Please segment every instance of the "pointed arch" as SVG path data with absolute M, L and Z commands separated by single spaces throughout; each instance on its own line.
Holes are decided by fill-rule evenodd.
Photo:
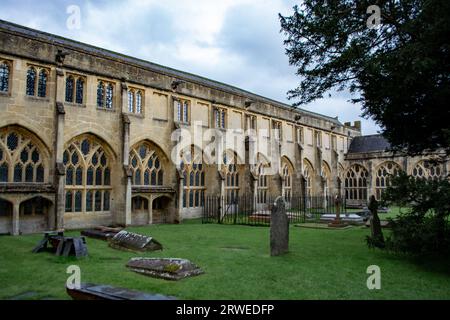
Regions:
M 281 166 L 282 188 L 282 195 L 287 203 L 290 203 L 292 196 L 292 184 L 294 169 L 294 167 L 292 163 L 288 157 L 284 156 L 281 159 Z
M 303 177 L 305 181 L 305 194 L 307 197 L 311 197 L 314 193 L 315 192 L 313 184 L 315 173 L 314 168 L 311 162 L 306 158 L 304 158 L 303 161 Z
M 223 157 L 222 172 L 225 177 L 225 189 L 226 201 L 229 203 L 234 203 L 239 195 L 240 185 L 240 180 L 239 167 L 242 166 L 240 161 L 236 152 L 230 149 L 224 150 Z
M 49 181 L 50 154 L 48 149 L 42 140 L 35 134 L 26 128 L 15 125 L 10 125 L 0 128 L 0 182 L 5 183 L 45 183 Z
M 93 212 L 97 213 L 104 212 L 110 212 L 111 208 L 112 178 L 112 164 L 115 158 L 112 148 L 104 141 L 94 134 L 86 133 L 70 139 L 66 146 L 63 156 L 63 164 L 66 170 L 66 185 L 65 190 L 66 208 L 66 212 L 76 213 Z
M 369 177 L 368 170 L 360 164 L 354 164 L 348 168 L 345 174 L 345 196 L 347 200 L 353 200 L 366 201 L 367 197 L 368 177 Z
M 322 161 L 321 170 L 321 174 L 323 185 L 323 195 L 326 197 L 330 196 L 330 192 L 329 189 L 332 184 L 331 168 L 330 167 L 328 163 L 324 160 Z
M 204 156 L 202 150 L 195 145 L 191 145 L 188 150 L 181 150 L 181 157 L 180 172 L 183 177 L 183 183 L 182 206 L 184 208 L 200 208 L 204 206 L 205 193 L 206 189 L 205 182 L 205 165 Z
M 420 179 L 437 180 L 443 178 L 444 174 L 444 169 L 442 164 L 433 162 L 434 161 L 428 160 L 421 160 L 416 163 L 416 164 L 411 172 L 413 177 Z
M 14 205 L 13 202 L 4 198 L 0 197 L 0 218 L 4 217 L 8 217 L 12 216 L 13 206 Z M 1 225 L 0 228 L 1 230 Z
M 150 140 L 146 139 L 133 145 L 130 151 L 129 158 L 129 164 L 133 174 L 132 179 L 133 185 L 140 186 L 164 186 L 164 175 L 167 171 L 166 164 L 168 162 L 168 158 L 159 146 Z
M 280 170 L 281 169 L 283 168 L 283 164 L 285 164 L 289 166 L 292 171 L 295 171 L 295 167 L 294 163 L 287 155 L 283 155 L 281 158 L 281 166 Z
M 71 138 L 66 141 L 65 145 L 65 149 L 70 145 L 76 141 L 80 141 L 86 138 L 93 140 L 95 140 L 103 147 L 104 151 L 106 151 L 110 157 L 112 157 L 114 160 L 117 159 L 117 153 L 112 146 L 108 143 L 108 139 L 104 138 L 101 134 L 91 131 L 86 132 L 78 133 Z
M 397 163 L 393 161 L 385 161 L 377 166 L 375 170 L 375 195 L 377 200 L 380 200 L 382 194 L 387 187 L 390 186 L 390 177 L 397 175 L 401 170 L 402 172 L 401 166 Z

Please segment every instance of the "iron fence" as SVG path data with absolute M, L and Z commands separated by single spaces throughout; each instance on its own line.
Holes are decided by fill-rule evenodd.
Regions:
M 263 201 L 253 195 L 244 195 L 230 198 L 219 196 L 206 196 L 203 207 L 202 222 L 207 223 L 264 226 L 270 225 L 270 216 L 273 205 L 276 198 L 270 197 L 266 197 Z M 285 199 L 286 203 L 286 212 L 290 222 L 292 223 L 319 222 L 324 214 L 336 214 L 336 207 L 333 197 L 292 197 L 289 199 Z M 341 214 L 346 214 L 345 203 L 341 203 L 340 208 Z

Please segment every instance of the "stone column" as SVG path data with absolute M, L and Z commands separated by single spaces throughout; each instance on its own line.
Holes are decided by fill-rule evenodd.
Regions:
M 148 215 L 147 224 L 152 224 L 153 222 L 153 203 L 154 199 L 153 195 L 150 195 L 149 202 Z
M 13 208 L 12 230 L 12 235 L 16 236 L 19 235 L 20 235 L 20 204 L 18 200 L 17 202 L 19 203 L 14 203 Z
M 303 150 L 302 143 L 298 141 L 298 145 L 295 149 L 295 164 L 294 171 L 292 175 L 292 195 L 296 197 L 300 197 L 303 196 L 304 192 L 303 180 L 303 163 L 302 154 Z
M 184 177 L 180 170 L 179 172 L 178 170 L 178 178 L 179 176 L 178 183 L 178 201 L 177 216 L 178 214 L 177 220 L 181 223 L 183 219 L 182 213 L 183 207 L 183 202 L 184 182 Z
M 225 203 L 226 205 L 226 201 L 225 182 L 225 176 L 220 173 L 222 172 L 219 172 L 220 194 L 220 216 L 221 218 L 224 216 L 226 208 Z
M 130 142 L 130 121 L 127 115 L 122 114 L 123 130 L 123 165 L 125 176 L 126 181 L 125 204 L 125 225 L 130 225 L 132 221 L 131 222 L 132 200 L 132 180 L 131 182 L 132 173 L 129 169 L 129 164 Z
M 126 178 L 125 176 L 126 181 L 126 185 L 125 204 L 125 225 L 131 225 L 132 221 L 132 215 L 131 217 L 132 209 L 132 187 L 131 174 L 130 170 L 125 170 L 126 172 Z
M 57 115 L 56 119 L 57 123 L 56 123 L 55 162 L 56 195 L 55 200 L 56 203 L 55 208 L 55 227 L 58 231 L 64 229 L 65 200 L 65 168 L 63 163 L 64 143 L 65 110 L 62 102 L 56 102 L 56 111 Z M 58 82 L 60 82 L 61 75 L 58 73 Z
M 332 143 L 331 158 L 331 165 L 330 163 L 331 169 L 331 176 L 330 178 L 331 182 L 329 186 L 328 185 L 329 191 L 329 195 L 334 195 L 339 192 L 338 191 L 339 186 L 338 185 L 338 154 L 336 150 L 337 146 L 335 146 L 335 142 Z M 332 140 L 334 140 L 333 137 Z
M 313 197 L 318 196 L 323 196 L 323 186 L 321 174 L 322 162 L 322 151 L 320 147 L 316 145 L 315 148 L 316 152 L 315 153 L 314 165 L 315 171 L 313 175 L 312 183 L 314 184 L 313 189 L 314 194 L 312 194 Z
M 256 207 L 258 194 L 258 180 L 252 173 L 251 177 L 253 178 L 253 201 L 255 209 L 258 210 Z
M 369 202 L 369 200 L 372 195 L 375 195 L 375 191 L 374 182 L 375 182 L 374 175 L 377 173 L 372 172 L 374 166 L 372 165 L 372 161 L 370 160 L 369 159 L 367 167 L 368 171 L 367 188 L 367 193 L 366 206 Z

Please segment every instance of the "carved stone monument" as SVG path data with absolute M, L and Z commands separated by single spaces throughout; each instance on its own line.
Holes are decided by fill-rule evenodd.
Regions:
M 143 258 L 139 257 L 137 258 L 133 258 L 127 263 L 127 267 L 131 270 L 151 277 L 169 280 L 178 280 L 193 276 L 199 275 L 203 273 L 203 270 L 189 260 L 176 258 Z
M 335 206 L 336 210 L 336 216 L 334 220 L 330 223 L 328 225 L 329 227 L 338 228 L 342 228 L 347 226 L 347 224 L 341 220 L 340 215 L 341 206 L 342 202 L 341 197 L 338 195 L 336 195 L 334 201 Z
M 281 255 L 288 252 L 289 242 L 289 221 L 286 212 L 285 200 L 281 196 L 276 199 L 273 207 L 271 213 L 270 236 L 270 244 L 271 256 L 276 256 Z
M 385 245 L 383 234 L 382 232 L 380 220 L 378 216 L 378 203 L 373 194 L 370 198 L 368 208 L 371 212 L 370 223 L 372 242 L 373 245 L 377 247 L 383 248 Z
M 152 237 L 141 235 L 123 230 L 119 232 L 113 237 L 108 239 L 109 245 L 111 247 L 117 249 L 129 251 L 148 251 L 163 250 L 162 245 Z

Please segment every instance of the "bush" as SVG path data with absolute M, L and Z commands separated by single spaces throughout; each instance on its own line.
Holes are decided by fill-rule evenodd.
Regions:
M 449 225 L 450 203 L 450 183 L 448 179 L 434 180 L 419 179 L 406 175 L 406 173 L 400 173 L 399 175 L 391 178 L 391 186 L 387 188 L 382 201 L 386 204 L 410 205 L 411 209 L 394 219 L 389 219 L 393 230 L 386 240 L 386 249 L 398 252 L 416 255 L 450 255 L 450 229 Z

